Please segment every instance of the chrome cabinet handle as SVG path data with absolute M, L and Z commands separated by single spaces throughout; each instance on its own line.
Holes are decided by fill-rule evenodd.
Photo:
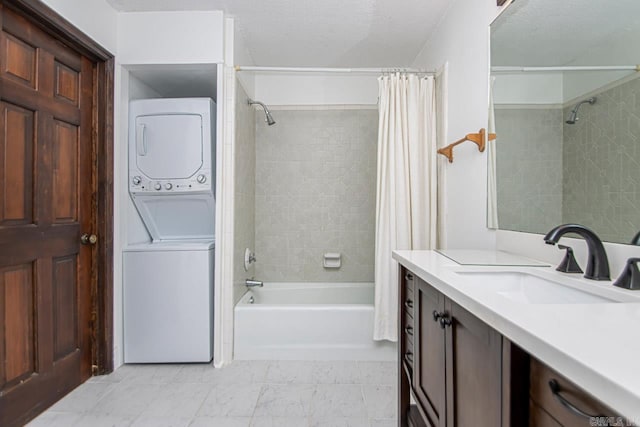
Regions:
M 433 319 L 435 322 L 439 322 L 438 321 L 442 315 L 442 313 L 441 313 L 436 310 L 435 309 L 432 313 Z
M 411 326 L 407 326 L 406 328 L 405 326 L 405 333 L 408 335 L 413 336 L 413 328 Z
M 593 415 L 586 412 L 577 407 L 560 394 L 561 390 L 560 386 L 556 379 L 551 379 L 548 384 L 555 399 L 563 406 L 575 415 L 590 419 L 600 417 L 605 417 L 602 415 Z
M 413 281 L 414 277 L 411 273 L 407 273 L 405 276 L 405 280 L 409 281 Z
M 409 309 L 413 309 L 413 301 L 411 300 L 407 300 L 405 303 L 405 307 L 407 307 Z

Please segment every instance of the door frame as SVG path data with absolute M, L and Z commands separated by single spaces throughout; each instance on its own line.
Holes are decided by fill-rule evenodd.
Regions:
M 113 221 L 114 128 L 114 55 L 93 40 L 40 0 L 1 0 L 2 5 L 19 13 L 53 37 L 81 53 L 93 61 L 95 65 L 93 104 L 93 166 L 92 191 L 96 198 L 93 203 L 95 211 L 92 215 L 93 232 L 99 236 L 92 258 L 91 289 L 92 332 L 91 347 L 92 371 L 93 375 L 113 372 Z

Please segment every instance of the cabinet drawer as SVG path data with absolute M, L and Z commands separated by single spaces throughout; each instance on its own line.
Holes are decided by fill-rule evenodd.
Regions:
M 558 373 L 534 358 L 531 358 L 530 373 L 530 397 L 533 402 L 557 421 L 561 426 L 582 426 L 589 425 L 590 416 L 599 417 L 611 417 L 616 415 L 612 410 Z
M 404 336 L 406 336 L 412 343 L 414 340 L 414 333 L 415 329 L 413 317 L 411 317 L 411 316 L 407 310 L 405 310 L 404 313 L 404 320 L 402 328 L 402 332 Z
M 403 279 L 404 285 L 404 301 L 401 302 L 405 311 L 405 313 L 412 317 L 413 317 L 414 313 L 413 308 L 415 299 L 414 296 L 415 292 L 414 291 L 416 279 L 414 275 L 410 272 L 405 270 Z
M 414 363 L 414 350 L 412 344 L 410 344 L 410 347 L 405 347 L 405 352 L 403 356 L 404 363 L 406 364 L 409 369 L 412 375 Z
M 529 400 L 529 427 L 563 427 L 559 423 L 546 412 L 535 403 L 531 400 Z M 585 426 L 589 423 L 585 424 Z

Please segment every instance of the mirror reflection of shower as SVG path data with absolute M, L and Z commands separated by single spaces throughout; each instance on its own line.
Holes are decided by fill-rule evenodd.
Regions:
M 580 102 L 574 107 L 570 113 L 569 117 L 566 121 L 567 124 L 575 124 L 579 119 L 577 115 L 579 109 L 581 105 L 585 103 L 590 103 L 588 104 L 593 105 L 596 101 L 596 97 L 591 97 L 591 98 L 584 100 Z
M 264 103 L 261 102 L 248 99 L 248 105 L 252 105 L 256 104 L 261 106 L 264 110 L 266 123 L 270 126 L 275 124 L 276 122 L 273 118 L 270 112 Z

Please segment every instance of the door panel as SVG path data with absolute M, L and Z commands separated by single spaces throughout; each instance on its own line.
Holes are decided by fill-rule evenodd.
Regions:
M 53 163 L 53 199 L 54 203 L 53 210 L 54 223 L 67 222 L 75 222 L 78 218 L 77 212 L 78 190 L 78 159 L 79 149 L 78 126 L 54 120 L 54 135 L 52 159 Z
M 4 102 L 0 104 L 2 118 L 0 122 L 0 133 L 6 137 L 1 138 L 0 162 L 4 165 L 0 185 L 1 219 L 0 224 L 5 225 L 15 224 L 14 225 L 31 223 L 33 216 L 32 208 L 33 188 L 32 176 L 33 172 L 34 120 L 34 112 Z M 13 183 L 12 188 L 5 190 L 5 183 Z
M 2 382 L 10 386 L 30 376 L 35 370 L 34 356 L 35 352 L 35 340 L 33 320 L 34 316 L 33 285 L 34 285 L 32 264 L 25 264 L 11 267 L 3 270 L 1 286 L 4 298 L 3 305 L 2 325 L 4 342 L 13 344 L 3 346 L 4 365 L 0 367 Z
M 4 2 L 0 0 L 0 109 L 0 281 L 0 426 L 22 425 L 91 375 L 91 296 L 93 247 L 80 245 L 80 233 L 93 232 L 95 212 L 94 169 L 94 85 L 96 69 L 94 63 L 51 37 L 38 27 L 4 6 Z
M 54 360 L 58 360 L 74 351 L 78 348 L 78 325 L 77 296 L 75 284 L 77 281 L 76 273 L 77 269 L 76 256 L 58 258 L 53 260 L 53 301 L 54 333 Z
M 4 33 L 3 54 L 4 59 L 2 70 L 6 77 L 11 79 L 19 83 L 24 84 L 32 88 L 36 87 L 36 49 L 27 43 L 15 37 L 10 34 Z
M 55 63 L 55 91 L 54 96 L 58 99 L 66 101 L 76 106 L 79 106 L 80 78 L 78 71 L 75 70 L 57 61 Z
M 440 313 L 444 311 L 444 296 L 419 278 L 415 277 L 416 307 L 414 320 L 416 353 L 420 359 L 415 363 L 414 379 L 416 398 L 429 417 L 431 423 L 435 426 L 444 426 L 446 421 L 445 410 L 445 342 L 444 331 L 433 317 L 433 311 Z
M 501 425 L 502 396 L 501 391 L 502 341 L 499 333 L 458 305 L 448 299 L 446 309 L 452 324 L 446 328 L 447 358 L 446 376 L 447 380 L 447 427 L 495 427 Z

